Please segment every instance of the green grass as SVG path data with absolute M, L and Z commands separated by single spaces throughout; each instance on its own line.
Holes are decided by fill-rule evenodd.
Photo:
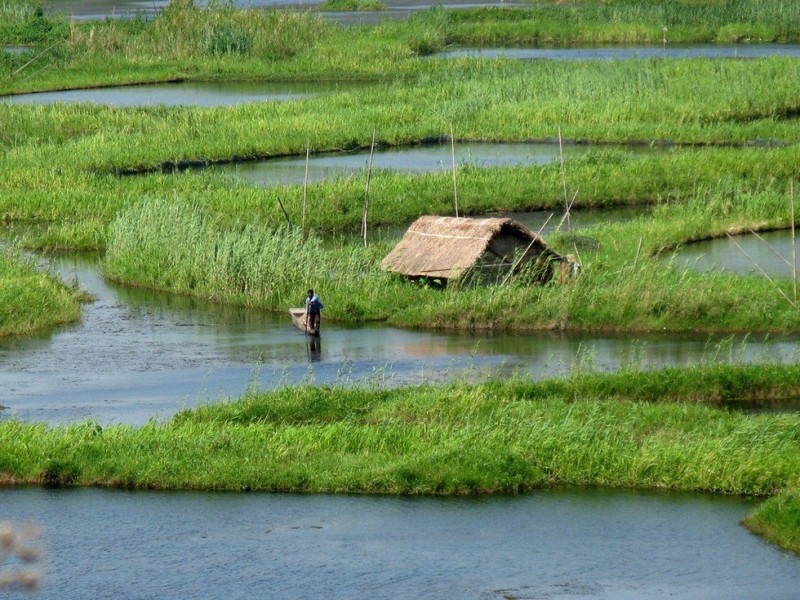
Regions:
M 78 290 L 67 287 L 55 277 L 37 271 L 32 263 L 7 250 L 0 249 L 0 338 L 13 335 L 27 335 L 65 323 L 76 321 L 80 318 L 80 302 L 85 299 Z
M 8 421 L 0 423 L 0 479 L 13 484 L 94 485 L 157 489 L 207 489 L 341 493 L 464 495 L 518 492 L 561 484 L 690 491 L 769 497 L 796 485 L 800 476 L 800 415 L 796 413 L 749 413 L 712 407 L 723 397 L 745 406 L 761 405 L 760 398 L 796 395 L 800 378 L 797 366 L 770 366 L 766 377 L 761 367 L 715 366 L 692 369 L 577 376 L 567 380 L 536 382 L 518 380 L 401 388 L 291 387 L 265 393 L 255 391 L 238 400 L 183 411 L 167 423 L 152 422 L 140 428 L 118 425 L 102 428 L 91 422 L 52 427 Z M 796 537 L 796 523 L 790 513 L 783 526 Z M 796 507 L 795 495 L 780 501 Z M 679 385 L 666 385 L 674 377 Z

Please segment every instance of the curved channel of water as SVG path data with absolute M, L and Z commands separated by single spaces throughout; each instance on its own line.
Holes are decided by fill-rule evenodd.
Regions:
M 595 145 L 546 143 L 500 143 L 458 142 L 453 149 L 448 143 L 376 149 L 372 158 L 372 169 L 417 173 L 452 170 L 453 152 L 457 166 L 492 167 L 541 164 L 546 164 L 559 160 L 562 154 L 567 159 L 583 155 L 590 151 L 597 151 L 599 147 Z M 302 184 L 306 176 L 306 158 L 296 156 L 258 161 L 220 164 L 198 167 L 211 172 L 235 176 L 260 185 Z M 313 183 L 334 178 L 366 174 L 370 159 L 370 152 L 361 150 L 357 152 L 320 154 L 311 156 L 308 161 L 308 182 Z M 609 145 L 603 147 L 627 154 L 632 158 L 651 154 L 655 152 L 668 152 L 669 148 L 658 146 Z
M 263 598 L 391 599 L 462 598 L 466 599 L 555 598 L 622 600 L 753 600 L 792 600 L 800 587 L 800 561 L 768 546 L 737 524 L 754 503 L 734 498 L 592 490 L 541 491 L 522 496 L 485 498 L 404 498 L 314 495 L 129 492 L 93 489 L 20 489 L 0 491 L 4 519 L 36 522 L 44 529 L 39 539 L 46 551 L 44 587 L 33 598 L 64 600 L 90 598 Z M 9 593 L 8 598 L 23 600 L 29 596 Z
M 119 107 L 165 106 L 197 106 L 204 107 L 233 105 L 251 102 L 272 102 L 287 101 L 319 94 L 332 93 L 365 85 L 358 84 L 330 82 L 318 83 L 228 82 L 177 82 L 172 83 L 149 84 L 8 95 L 0 97 L 0 103 L 27 104 L 77 103 L 81 102 Z
M 791 230 L 740 235 L 732 239 L 728 237 L 685 245 L 676 251 L 671 259 L 678 265 L 690 266 L 701 271 L 724 271 L 740 274 L 753 274 L 760 277 L 765 273 L 770 276 L 793 277 L 792 260 L 800 251 L 797 247 L 797 242 L 792 241 Z
M 494 376 L 553 377 L 578 369 L 612 371 L 629 365 L 645 368 L 696 364 L 703 361 L 762 362 L 797 362 L 800 341 L 797 337 L 738 336 L 722 338 L 694 335 L 600 335 L 546 332 L 531 334 L 483 334 L 413 331 L 380 325 L 346 325 L 325 320 L 318 344 L 291 326 L 289 316 L 222 307 L 187 299 L 119 287 L 105 282 L 98 273 L 97 258 L 61 257 L 53 259 L 50 267 L 67 281 L 75 281 L 98 299 L 85 307 L 83 321 L 38 336 L 0 340 L 0 406 L 0 417 L 56 423 L 93 418 L 101 423 L 143 424 L 152 418 L 167 418 L 181 408 L 238 396 L 253 387 L 268 389 L 287 384 L 371 382 L 382 386 L 444 381 L 454 378 L 478 380 Z M 300 289 L 297 304 L 304 298 Z

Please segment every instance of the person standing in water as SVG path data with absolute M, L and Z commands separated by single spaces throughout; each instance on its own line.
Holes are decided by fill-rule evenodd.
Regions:
M 306 313 L 306 332 L 311 334 L 318 335 L 320 330 L 321 310 L 325 307 L 318 297 L 315 293 L 313 289 L 309 289 L 307 293 L 307 297 L 305 301 Z

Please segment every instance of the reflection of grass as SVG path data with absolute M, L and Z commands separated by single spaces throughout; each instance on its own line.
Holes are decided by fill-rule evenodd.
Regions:
M 58 485 L 99 485 L 167 489 L 211 489 L 412 494 L 472 494 L 517 492 L 561 484 L 590 485 L 769 496 L 798 482 L 800 475 L 800 413 L 746 413 L 712 407 L 720 397 L 746 406 L 753 398 L 795 396 L 800 390 L 800 369 L 795 366 L 710 366 L 643 373 L 633 370 L 612 375 L 588 374 L 537 383 L 523 380 L 385 389 L 377 387 L 292 387 L 266 393 L 252 392 L 239 400 L 183 411 L 166 424 L 151 423 L 140 428 L 115 425 L 104 429 L 92 423 L 53 427 L 12 422 L 0 423 L 0 475 L 12 482 Z

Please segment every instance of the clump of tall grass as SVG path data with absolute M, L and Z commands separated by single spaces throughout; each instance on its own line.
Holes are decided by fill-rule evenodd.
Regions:
M 196 203 L 145 201 L 124 211 L 111 227 L 109 249 L 106 257 L 105 271 L 112 279 L 133 280 L 140 285 L 181 292 L 198 294 L 214 300 L 222 300 L 250 306 L 270 307 L 285 306 L 292 296 L 297 297 L 305 281 L 316 281 L 321 277 L 324 269 L 318 258 L 321 251 L 319 240 L 314 237 L 305 238 L 299 229 L 284 226 L 272 229 L 248 225 L 222 225 L 219 220 Z
M 0 5 L 0 46 L 14 44 L 35 44 L 65 36 L 68 30 L 66 20 L 56 17 L 48 17 L 44 15 L 41 2 L 37 0 L 1 0 Z
M 328 31 L 329 25 L 319 17 L 300 11 L 239 9 L 232 4 L 212 3 L 206 8 L 196 6 L 191 0 L 173 0 L 149 23 L 138 19 L 123 23 L 73 24 L 68 44 L 71 50 L 82 55 L 124 54 L 128 59 L 138 60 L 143 58 L 179 60 L 197 59 L 206 56 L 249 56 L 263 60 L 284 59 L 305 51 L 314 46 L 318 39 Z
M 799 482 L 792 487 L 767 500 L 743 520 L 744 525 L 751 531 L 764 537 L 776 545 L 800 555 L 800 491 Z
M 45 273 L 38 272 L 32 262 L 23 258 L 17 251 L 0 248 L 0 336 L 24 335 L 56 325 L 78 320 L 80 316 L 80 296 L 79 291 L 68 287 L 56 278 Z

